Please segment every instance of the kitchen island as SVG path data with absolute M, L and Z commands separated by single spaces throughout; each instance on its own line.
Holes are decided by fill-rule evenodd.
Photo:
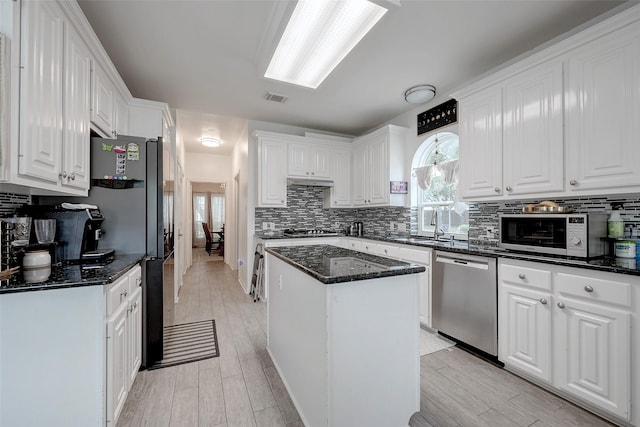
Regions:
M 419 291 L 418 274 L 426 269 L 422 266 L 327 245 L 268 248 L 266 257 L 268 280 L 271 285 L 268 298 L 268 350 L 306 426 L 330 426 L 334 427 L 364 425 L 407 426 L 410 418 L 420 407 L 420 388 L 418 300 Z

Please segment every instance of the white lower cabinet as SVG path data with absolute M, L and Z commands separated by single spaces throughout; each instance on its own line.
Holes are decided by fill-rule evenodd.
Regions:
M 535 381 L 540 381 L 579 403 L 604 415 L 636 424 L 640 421 L 639 414 L 632 412 L 631 407 L 640 407 L 639 364 L 631 362 L 640 358 L 639 308 L 640 302 L 640 278 L 635 276 L 601 272 L 523 261 L 500 259 L 499 265 L 499 358 L 506 367 Z
M 140 286 L 141 282 L 141 266 L 136 266 L 126 275 L 109 285 L 107 295 L 106 348 L 107 352 L 106 363 L 106 419 L 107 425 L 115 426 L 141 363 L 142 327 L 141 309 L 142 291 Z

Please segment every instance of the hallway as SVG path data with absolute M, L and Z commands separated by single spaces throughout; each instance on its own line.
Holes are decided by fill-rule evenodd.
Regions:
M 175 323 L 184 323 L 215 318 L 220 352 L 220 357 L 156 370 L 139 372 L 118 422 L 118 427 L 160 426 L 185 426 L 218 427 L 245 426 L 303 426 L 295 408 L 266 350 L 266 304 L 252 302 L 252 298 L 245 294 L 238 283 L 236 274 L 222 262 L 208 262 L 198 261 L 195 257 L 195 252 L 204 252 L 207 261 L 208 257 L 202 248 L 195 248 L 194 253 L 194 263 L 185 276 L 179 302 L 175 307 Z

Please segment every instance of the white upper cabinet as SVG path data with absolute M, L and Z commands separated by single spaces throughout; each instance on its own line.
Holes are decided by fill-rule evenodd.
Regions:
M 509 79 L 504 87 L 503 127 L 504 131 L 503 150 L 503 192 L 507 195 L 560 192 L 564 189 L 563 182 L 563 125 L 562 96 L 563 66 L 559 60 L 537 66 Z
M 640 7 L 635 7 L 606 20 L 502 69 L 454 95 L 459 101 L 460 125 L 460 196 L 466 200 L 488 200 L 492 199 L 566 197 L 636 192 L 640 191 L 640 146 L 637 142 L 640 131 L 640 13 Z
M 92 70 L 91 113 L 91 121 L 104 136 L 110 138 L 114 137 L 114 127 L 115 123 L 114 116 L 115 90 L 112 84 L 99 64 L 95 63 Z
M 368 207 L 381 206 L 404 206 L 405 202 L 404 194 L 390 194 L 390 181 L 407 181 L 404 171 L 404 140 L 406 128 L 388 125 L 358 139 L 354 142 L 352 164 L 352 184 L 353 206 L 364 206 Z
M 459 189 L 461 197 L 470 199 L 486 197 L 494 197 L 502 194 L 502 87 L 492 87 L 476 93 L 459 101 L 460 127 L 459 145 L 460 183 Z
M 258 144 L 258 177 L 259 181 L 258 186 L 258 207 L 287 207 L 287 186 L 286 182 L 287 164 L 287 143 L 274 137 L 257 132 Z
M 329 191 L 325 191 L 325 208 L 334 207 L 351 207 L 351 150 L 336 148 L 332 150 L 331 161 L 331 176 L 334 182 L 334 186 Z
M 114 128 L 116 137 L 119 135 L 129 135 L 129 108 L 126 102 L 120 96 L 116 96 L 114 104 L 115 110 L 114 116 L 115 120 L 115 124 Z
M 65 76 L 64 119 L 64 131 L 62 185 L 82 189 L 89 189 L 90 175 L 89 171 L 90 163 L 90 78 L 91 54 L 77 32 L 68 25 L 65 34 Z
M 326 147 L 320 147 L 315 144 L 307 143 L 289 143 L 288 148 L 288 175 L 294 177 L 317 178 L 322 178 L 327 179 L 331 177 L 331 149 Z
M 61 166 L 63 135 L 62 125 L 63 119 L 63 79 L 64 21 L 62 13 L 57 4 L 53 2 L 23 2 L 22 7 L 21 73 L 20 131 L 21 139 L 19 161 L 19 174 L 55 183 L 59 182 L 59 177 Z
M 566 95 L 567 127 L 567 177 L 569 190 L 574 193 L 588 192 L 594 194 L 593 190 L 605 190 L 609 192 L 623 192 L 640 185 L 640 144 L 638 140 L 640 132 L 640 26 L 636 23 L 602 37 L 571 52 L 567 61 L 567 91 Z
M 37 181 L 20 181 L 16 182 L 69 194 L 86 195 L 89 187 L 89 110 L 90 66 L 91 56 L 89 50 L 73 26 L 65 17 L 59 5 L 54 2 L 23 2 L 22 6 L 21 39 L 21 76 L 19 164 L 18 172 L 21 178 L 33 178 Z

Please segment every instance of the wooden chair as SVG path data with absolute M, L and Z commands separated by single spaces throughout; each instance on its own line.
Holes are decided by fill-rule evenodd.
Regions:
M 211 255 L 211 254 L 213 243 L 212 235 L 210 231 L 207 223 L 203 222 L 202 225 L 204 232 L 206 241 L 205 248 L 205 249 L 209 256 Z

